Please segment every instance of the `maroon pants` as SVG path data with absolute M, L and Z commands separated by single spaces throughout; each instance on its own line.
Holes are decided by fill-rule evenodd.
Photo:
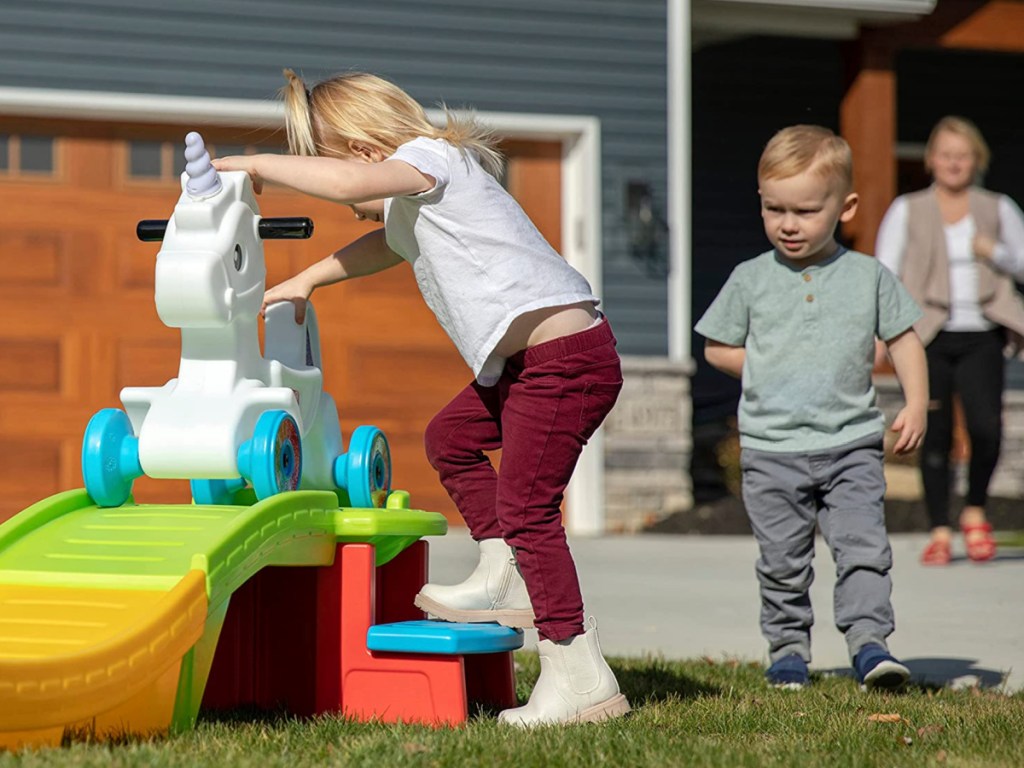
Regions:
M 612 331 L 607 321 L 587 330 L 532 347 L 509 358 L 500 381 L 491 388 L 472 382 L 431 421 L 425 435 L 427 456 L 463 516 L 475 540 L 502 538 L 514 548 L 536 617 L 536 628 L 543 639 L 562 640 L 583 633 L 583 604 L 578 578 L 562 525 L 560 507 L 565 490 L 584 445 L 614 405 L 623 383 Z M 502 448 L 500 471 L 496 471 L 485 452 Z

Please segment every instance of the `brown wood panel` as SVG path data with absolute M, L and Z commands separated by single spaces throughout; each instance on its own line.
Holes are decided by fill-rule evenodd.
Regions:
M 854 189 L 860 194 L 860 204 L 855 218 L 842 227 L 854 248 L 866 253 L 873 253 L 878 228 L 889 204 L 895 196 L 896 180 L 896 166 L 893 154 L 896 134 L 896 116 L 895 77 L 892 67 L 892 56 L 888 49 L 870 47 L 863 44 L 849 50 L 848 60 L 851 64 L 850 82 L 840 107 L 841 134 L 847 139 L 853 153 Z
M 0 360 L 0 438 L 6 446 L 0 468 L 0 520 L 53 492 L 81 486 L 80 445 L 86 422 L 99 408 L 120 406 L 118 394 L 123 386 L 160 385 L 177 373 L 179 333 L 160 324 L 153 302 L 153 268 L 158 245 L 138 242 L 133 232 L 138 219 L 169 217 L 179 193 L 176 183 L 125 181 L 125 138 L 174 140 L 185 131 L 165 126 L 111 124 L 1 118 L 0 132 L 50 132 L 59 137 L 59 174 L 53 179 L 0 179 L 0 206 L 6 221 L 18 223 L 0 235 L 0 254 L 6 267 L 0 274 Z M 401 265 L 384 273 L 319 291 L 314 298 L 321 326 L 325 387 L 335 397 L 345 440 L 359 424 L 375 424 L 386 432 L 393 452 L 396 486 L 410 490 L 414 506 L 440 511 L 459 523 L 458 515 L 425 458 L 421 436 L 432 415 L 470 380 L 470 372 L 420 297 L 410 267 Z M 266 216 L 305 215 L 315 220 L 315 234 L 309 241 L 265 243 L 268 284 L 279 282 L 368 230 L 347 208 L 275 188 L 260 196 L 261 213 Z M 560 145 L 511 142 L 508 185 L 546 236 L 557 246 L 560 229 Z M 187 482 L 140 478 L 135 485 L 135 497 L 143 501 L 188 501 Z M 271 133 L 228 129 L 203 130 L 208 140 L 241 145 L 275 139 Z
M 502 149 L 510 159 L 507 170 L 508 188 L 511 194 L 526 205 L 534 223 L 542 234 L 556 250 L 561 250 L 561 210 L 562 190 L 561 163 L 563 150 L 561 145 L 556 143 L 543 143 L 509 140 L 502 145 Z
M 988 3 L 940 37 L 939 42 L 943 47 L 960 48 L 969 48 L 1017 53 L 1024 52 L 1024 4 L 1018 1 L 998 0 Z
M 24 435 L 14 445 L 10 439 L 5 440 L 9 447 L 3 451 L 3 459 L 0 463 L 0 479 L 5 505 L 13 511 L 23 508 L 39 500 L 39 488 L 59 488 L 61 462 L 59 440 L 45 440 L 29 435 Z M 6 518 L 0 512 L 0 521 Z

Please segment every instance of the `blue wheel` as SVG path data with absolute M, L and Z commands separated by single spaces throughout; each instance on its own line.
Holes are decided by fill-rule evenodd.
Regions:
M 385 506 L 391 483 L 391 461 L 389 445 L 383 432 L 376 427 L 363 425 L 355 429 L 349 442 L 349 452 L 337 458 L 335 466 L 335 480 L 338 486 L 347 490 L 351 504 L 355 507 L 374 507 L 381 508 Z
M 245 486 L 245 480 L 241 478 L 235 479 L 194 479 L 189 482 L 194 503 L 204 505 L 233 505 L 235 501 L 235 492 Z
M 134 435 L 130 421 L 122 410 L 110 408 L 98 411 L 89 421 L 85 431 L 82 448 L 82 472 L 87 492 L 97 505 L 103 507 L 114 507 L 122 505 L 130 496 L 134 479 L 143 474 L 139 461 L 138 440 Z
M 238 463 L 242 475 L 251 483 L 258 499 L 262 500 L 276 494 L 297 489 L 301 478 L 302 463 L 300 435 L 295 420 L 285 411 L 276 410 L 263 413 L 257 421 L 252 438 L 239 448 Z

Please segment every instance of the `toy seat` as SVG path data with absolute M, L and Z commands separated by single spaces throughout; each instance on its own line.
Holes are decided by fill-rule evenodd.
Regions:
M 491 623 L 469 624 L 427 620 L 418 620 L 371 626 L 367 633 L 367 647 L 370 651 L 456 655 L 496 653 L 515 650 L 523 646 L 523 631 Z

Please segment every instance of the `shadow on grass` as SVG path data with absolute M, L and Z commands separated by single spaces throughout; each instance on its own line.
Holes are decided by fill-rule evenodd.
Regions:
M 978 660 L 955 658 L 912 658 L 902 660 L 911 672 L 911 681 L 924 687 L 980 688 L 987 689 L 1003 687 L 1007 672 L 975 666 Z
M 904 658 L 900 660 L 910 671 L 911 677 L 903 691 L 908 692 L 936 690 L 946 688 L 955 689 L 997 689 L 1003 687 L 1007 672 L 977 667 L 976 660 L 956 658 Z M 823 676 L 830 676 L 854 678 L 854 672 L 850 667 L 818 671 Z
M 257 725 L 279 726 L 295 720 L 298 716 L 289 712 L 285 708 L 267 709 L 251 706 L 242 706 L 237 708 L 217 710 L 200 709 L 198 722 L 225 725 Z
M 635 706 L 644 702 L 650 703 L 671 700 L 686 700 L 704 696 L 716 696 L 722 692 L 719 687 L 695 679 L 683 673 L 673 665 L 659 663 L 655 661 L 647 660 L 641 665 L 612 663 L 613 668 L 621 691 Z

